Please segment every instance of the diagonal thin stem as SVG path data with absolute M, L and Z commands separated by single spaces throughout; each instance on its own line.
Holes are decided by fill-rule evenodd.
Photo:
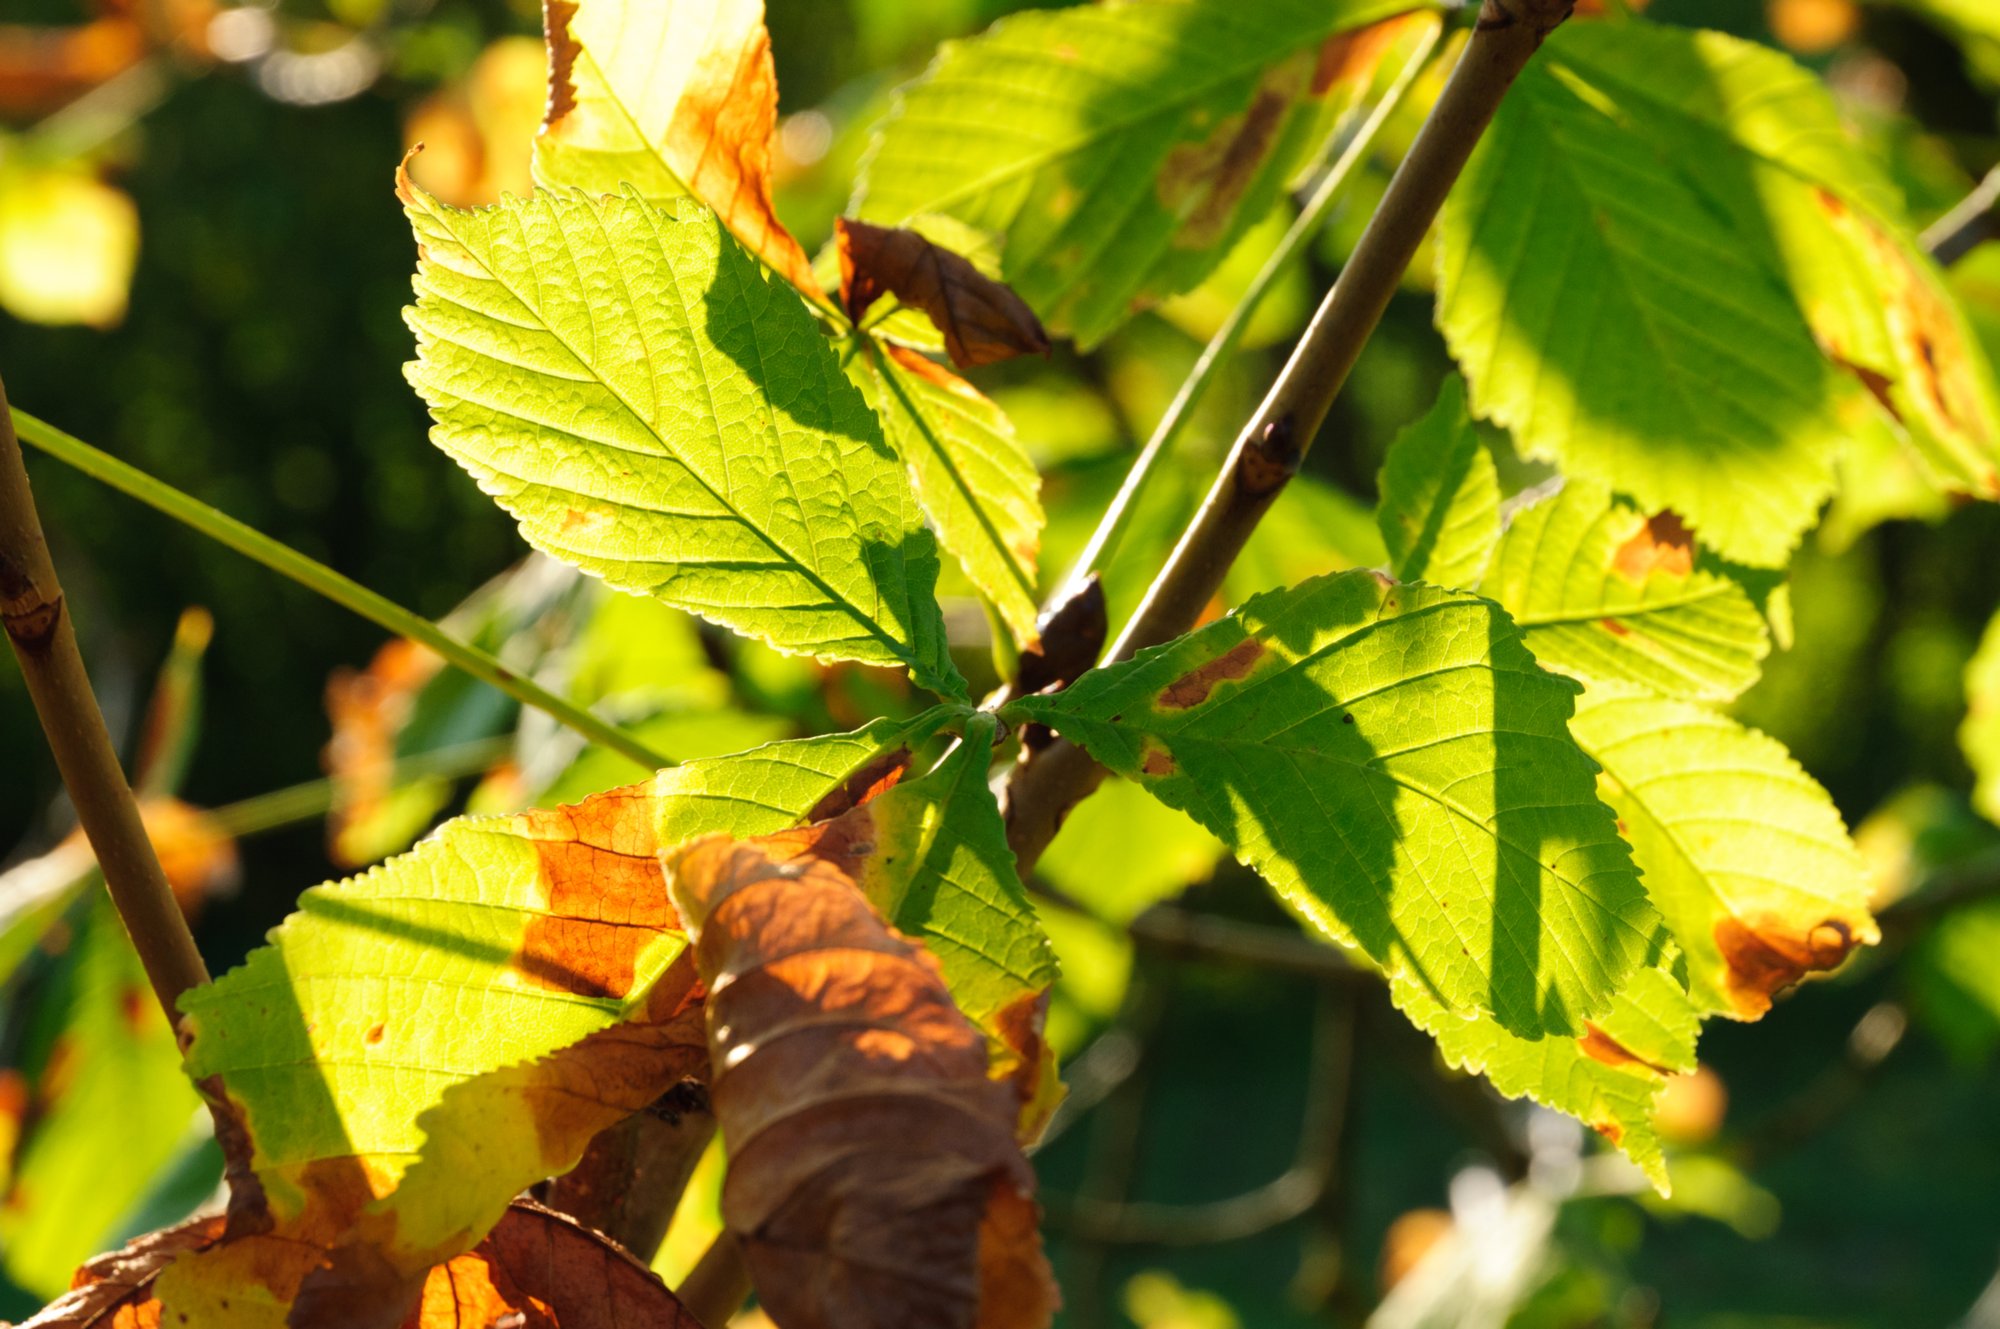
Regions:
M 7 416 L 0 413 L 0 617 L 79 820 L 101 866 L 105 881 L 170 1026 L 178 1026 L 177 998 L 184 992 L 209 981 L 206 969 L 146 832 L 90 684 L 34 502 L 18 441 Z
M 599 746 L 611 749 L 651 769 L 674 765 L 674 761 L 611 723 L 547 690 L 482 650 L 443 631 L 428 619 L 210 506 L 17 408 L 10 416 L 21 441 L 142 502 L 389 631 L 427 647 L 450 664 L 536 710 L 540 710 Z
M 1411 57 L 1318 185 L 1220 328 L 1215 332 L 1133 463 L 1119 489 L 1051 604 L 1063 599 L 1067 588 L 1079 585 L 1094 571 L 1101 572 L 1113 559 L 1138 509 L 1139 501 L 1154 474 L 1214 382 L 1218 370 L 1232 356 L 1261 303 L 1303 243 L 1316 233 L 1352 175 L 1372 150 L 1382 128 L 1392 116 L 1436 48 L 1443 29 L 1435 25 L 1427 30 Z
M 1298 468 L 1446 197 L 1513 82 L 1545 38 L 1569 14 L 1570 0 L 1484 0 L 1472 38 L 1349 260 L 1263 402 L 1243 430 L 1213 487 L 1106 660 L 1116 662 L 1191 629 L 1260 521 Z M 1104 772 L 1079 747 L 1060 740 L 1018 764 L 1006 783 L 1005 806 L 1010 847 L 1026 872 L 1045 849 L 1069 810 L 1099 784 Z

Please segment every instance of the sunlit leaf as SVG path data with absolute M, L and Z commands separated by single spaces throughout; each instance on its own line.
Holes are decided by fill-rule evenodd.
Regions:
M 258 1189 L 258 1219 L 293 1256 L 265 1269 L 255 1247 L 243 1246 L 175 1268 L 161 1294 L 198 1320 L 226 1296 L 251 1323 L 281 1323 L 294 1296 L 330 1294 L 353 1283 L 394 1292 L 476 1241 L 524 1186 L 572 1166 L 594 1132 L 654 1099 L 701 1064 L 700 1027 L 687 1023 L 693 979 L 658 854 L 695 834 L 768 832 L 845 810 L 862 792 L 892 783 L 908 759 L 904 744 L 928 737 L 949 714 L 939 710 L 906 725 L 883 721 L 859 733 L 788 743 L 678 768 L 566 809 L 450 822 L 415 850 L 355 879 L 305 892 L 299 909 L 245 965 L 182 999 L 189 1069 L 239 1126 Z
M 1846 128 L 1837 102 L 1813 74 L 1765 46 L 1710 32 L 1631 24 L 1594 26 L 1567 34 L 1551 51 L 1562 68 L 1642 123 L 1649 144 L 1670 160 L 1705 163 L 1692 177 L 1745 236 L 1767 235 L 1804 315 L 1826 352 L 1879 402 L 1941 488 L 2000 497 L 2000 399 L 1986 355 L 1940 273 L 1913 235 L 1899 192 Z
M 1831 799 L 1775 740 L 1701 707 L 1675 700 L 1587 693 L 1571 726 L 1579 744 L 1605 769 L 1599 781 L 1642 870 L 1648 892 L 1686 956 L 1690 992 L 1698 1009 L 1742 1019 L 1758 1019 L 1777 992 L 1811 973 L 1835 969 L 1855 947 L 1878 941 L 1862 865 Z
M 1381 499 L 1377 517 L 1389 555 L 1389 572 L 1402 582 L 1423 581 L 1449 588 L 1475 587 L 1500 536 L 1499 485 L 1493 461 L 1480 440 L 1466 406 L 1463 379 L 1448 377 L 1436 404 L 1424 418 L 1401 433 L 1387 454 L 1379 481 Z
M 1193 288 L 1267 209 L 1328 129 L 1327 102 L 1349 55 L 1338 35 L 1417 6 L 1410 0 L 1265 0 L 1249 5 L 1217 0 L 1146 0 L 1013 15 L 977 38 L 947 44 L 924 77 L 909 85 L 878 133 L 855 201 L 859 216 L 897 226 L 923 214 L 943 213 L 1004 237 L 1003 276 L 1054 329 L 1092 346 L 1139 307 Z
M 401 191 L 419 240 L 418 303 L 408 311 L 420 355 L 408 372 L 438 421 L 432 437 L 518 519 L 529 542 L 623 590 L 649 594 L 789 651 L 907 668 L 923 687 L 961 694 L 932 592 L 937 569 L 934 537 L 923 529 L 904 472 L 882 439 L 880 426 L 795 293 L 769 280 L 706 210 L 667 211 L 630 193 L 598 199 L 556 192 L 469 213 L 448 208 L 404 183 Z
M 951 1001 L 930 954 L 884 924 L 853 879 L 829 858 L 718 837 L 695 842 L 672 859 L 673 894 L 691 933 L 707 999 L 715 1107 L 731 1160 L 722 1195 L 723 1218 L 740 1240 L 764 1308 L 789 1329 L 955 1323 L 989 1329 L 1042 1329 L 1053 1314 L 1055 1291 L 1035 1228 L 1034 1175 L 1014 1138 L 1020 1098 L 1014 1086 L 989 1078 L 986 1041 Z
M 771 200 L 771 142 L 777 114 L 777 90 L 761 0 L 554 0 L 544 7 L 551 64 L 547 115 L 535 143 L 534 176 L 545 185 L 613 195 L 628 185 L 647 198 L 664 199 L 688 193 L 710 206 L 750 252 L 801 290 L 816 290 L 805 253 L 776 217 Z
M 1723 555 L 1756 565 L 1781 565 L 1830 492 L 1841 433 L 1830 405 L 1837 385 L 1792 294 L 1775 268 L 1769 240 L 1743 234 L 1709 193 L 1754 187 L 1740 178 L 1743 156 L 1708 154 L 1687 161 L 1666 154 L 1640 113 L 1583 82 L 1560 58 L 1574 32 L 1559 31 L 1514 86 L 1442 213 L 1439 322 L 1469 382 L 1475 411 L 1511 429 L 1525 454 L 1559 462 L 1568 475 L 1611 483 L 1652 511 L 1673 506 Z
M 1353 571 L 1251 599 L 1237 614 L 1128 662 L 1097 671 L 1055 696 L 1023 698 L 1008 712 L 1047 723 L 1222 838 L 1296 909 L 1339 943 L 1360 948 L 1399 985 L 1425 989 L 1454 1013 L 1491 1012 L 1510 1033 L 1579 1035 L 1645 957 L 1657 922 L 1608 810 L 1594 796 L 1592 767 L 1567 735 L 1575 685 L 1540 670 L 1501 610 L 1484 600 Z
M 1705 565 L 1688 530 L 1671 511 L 1648 518 L 1599 483 L 1572 479 L 1557 493 L 1515 512 L 1480 589 L 1507 608 L 1539 662 L 1589 681 L 1635 685 L 1662 695 L 1717 700 L 1734 698 L 1756 681 L 1770 645 L 1766 622 L 1739 583 Z
M 1149 907 L 1209 878 L 1228 849 L 1215 836 L 1180 812 L 1143 792 L 1133 781 L 1113 778 L 1073 811 L 1035 867 L 1037 874 L 1094 915 L 1123 927 Z
M 848 369 L 880 416 L 886 436 L 907 463 L 920 501 L 933 521 L 940 541 L 959 561 L 976 588 L 996 606 L 1022 646 L 1036 642 L 1036 565 L 1043 520 L 1038 472 L 1000 408 L 951 371 L 913 351 L 871 339 L 853 338 L 848 342 Z
M 1485 1076 L 1503 1095 L 1524 1097 L 1579 1119 L 1625 1153 L 1664 1195 L 1670 1188 L 1661 1140 L 1653 1124 L 1653 1103 L 1669 1076 L 1694 1070 L 1694 1047 L 1700 1021 L 1686 994 L 1668 971 L 1651 966 L 1636 972 L 1601 1019 L 1594 1021 L 1580 1038 L 1523 1039 L 1507 1032 L 1489 1017 L 1458 1018 L 1421 993 L 1405 989 L 1397 998 L 1404 1011 L 1421 1028 L 1432 1034 L 1449 1064 Z
M 77 169 L 10 166 L 0 170 L 0 308 L 23 321 L 50 324 L 85 324 L 101 328 L 115 326 L 124 316 L 139 243 L 139 219 L 133 201 L 123 192 Z

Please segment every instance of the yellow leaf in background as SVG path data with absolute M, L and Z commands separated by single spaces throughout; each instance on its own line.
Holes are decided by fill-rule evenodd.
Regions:
M 493 42 L 482 52 L 462 80 L 424 99 L 410 112 L 405 125 L 405 148 L 424 143 L 426 150 L 410 163 L 412 178 L 428 192 L 460 208 L 496 203 L 503 193 L 524 197 L 533 192 L 530 159 L 533 138 L 542 118 L 547 88 L 547 63 L 542 43 L 530 37 L 506 37 Z
M 23 168 L 0 173 L 0 307 L 21 320 L 46 324 L 85 324 L 105 329 L 123 320 L 138 246 L 139 226 L 137 211 L 128 195 L 75 168 Z

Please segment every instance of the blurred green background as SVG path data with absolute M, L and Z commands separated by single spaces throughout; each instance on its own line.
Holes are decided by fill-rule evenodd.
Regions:
M 1068 1324 L 1184 1329 L 1362 1323 L 1378 1303 L 1385 1273 L 1437 1226 L 1411 1212 L 1449 1208 L 1464 1231 L 1492 1219 L 1501 1183 L 1532 1171 L 1547 1184 L 1546 1227 L 1495 1302 L 1460 1324 L 1803 1326 L 2000 1325 L 2000 1291 L 1973 1310 L 2000 1265 L 1999 924 L 1917 894 L 1880 951 L 1788 999 L 1760 1026 L 1711 1025 L 1701 1053 L 1728 1095 L 1719 1135 L 1694 1103 L 1674 1206 L 1633 1198 L 1564 1125 L 1448 1076 L 1378 991 L 1332 972 L 1281 972 L 1176 952 L 1076 918 L 1053 921 L 1068 967 L 1057 1032 L 1083 1055 L 1074 1110 L 1040 1156 Z M 539 14 L 523 0 L 286 0 L 277 8 L 217 9 L 206 0 L 8 0 L 0 20 L 0 366 L 13 402 L 426 614 L 439 617 L 525 552 L 507 520 L 425 437 L 425 412 L 401 379 L 412 245 L 389 183 L 406 143 L 424 137 L 426 185 L 461 203 L 525 188 L 525 140 L 540 110 Z M 1737 711 L 1783 740 L 1831 792 L 1892 884 L 1991 859 L 1997 834 L 1971 811 L 1959 742 L 1964 669 L 2000 596 L 2000 508 L 1975 506 L 1867 528 L 1865 514 L 1838 511 L 1793 571 L 1797 643 Z M 205 605 L 215 618 L 198 739 L 180 793 L 208 808 L 317 778 L 330 727 L 322 697 L 331 671 L 368 663 L 380 631 L 84 477 L 31 453 L 35 489 L 113 732 L 132 734 L 184 608 Z M 2000 36 L 1984 41 L 1944 3 L 1860 5 L 1837 0 L 1655 0 L 1648 14 L 1781 44 L 1829 77 L 1926 216 L 1942 212 L 2000 157 Z M 841 209 L 870 123 L 943 37 L 975 31 L 1016 6 L 999 0 L 769 0 L 783 104 L 781 210 L 811 252 Z M 1206 288 L 1136 320 L 1094 356 L 1009 367 L 987 380 L 1050 475 L 1052 574 L 1274 236 L 1267 227 Z M 1293 537 L 1366 561 L 1364 513 L 1387 442 L 1428 406 L 1447 367 L 1419 270 L 1366 355 L 1314 458 L 1316 506 L 1266 552 L 1281 562 Z M 1182 447 L 1182 490 L 1196 490 L 1354 237 L 1384 176 L 1377 164 L 1298 272 L 1282 284 Z M 197 934 L 218 973 L 256 943 L 303 887 L 338 873 L 317 818 L 243 840 L 239 892 L 206 903 Z M 1236 1240 L 1186 1246 L 1093 1223 L 1092 1198 L 1194 1204 L 1251 1191 L 1293 1165 L 1303 1130 L 1331 1180 L 1279 1222 Z M 44 853 L 69 827 L 57 782 L 11 659 L 0 665 L 0 866 Z M 82 1006 L 90 953 L 118 941 L 92 916 L 70 950 L 16 974 L 0 1024 L 0 1060 L 48 1072 L 51 1046 Z M 1171 825 L 1160 831 L 1112 809 L 1096 816 L 1112 857 L 1156 849 L 1202 911 L 1289 931 L 1259 886 Z M 183 1174 L 100 1233 L 67 1232 L 84 1250 L 189 1203 L 213 1184 L 211 1155 L 180 1149 L 175 1127 L 161 1147 Z M 2000 245 L 1987 245 L 1954 274 L 2000 356 Z M 0 1239 L 86 1221 L 18 1183 L 0 1211 Z M 43 1298 L 11 1261 L 0 1315 L 24 1315 Z M 1091 858 L 1073 847 L 1048 873 L 1089 878 Z M 0 1117 L 34 1116 L 0 1080 Z

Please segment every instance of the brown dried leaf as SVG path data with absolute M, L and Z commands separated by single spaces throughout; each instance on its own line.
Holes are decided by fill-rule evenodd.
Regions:
M 557 1213 L 527 1201 L 517 1201 L 480 1246 L 430 1270 L 402 1329 L 702 1329 L 693 1316 L 645 1266 L 609 1241 Z M 179 1255 L 234 1245 L 246 1251 L 264 1246 L 263 1256 L 276 1253 L 280 1244 L 260 1236 L 231 1236 L 225 1218 L 214 1215 L 139 1238 L 124 1249 L 92 1260 L 78 1271 L 73 1290 L 24 1325 L 20 1329 L 161 1329 L 162 1308 L 153 1291 L 157 1276 Z
M 398 638 L 383 644 L 365 670 L 338 669 L 329 677 L 324 700 L 333 731 L 323 753 L 323 764 L 333 784 L 336 799 L 328 820 L 329 856 L 341 866 L 358 866 L 375 858 L 370 824 L 382 811 L 392 791 L 397 737 L 410 719 L 419 692 L 443 669 L 443 658 L 410 640 Z
M 675 899 L 696 941 L 696 961 L 707 985 L 713 1100 L 732 1159 L 723 1194 L 724 1220 L 741 1241 L 766 1311 L 785 1329 L 925 1325 L 1010 1329 L 1045 1326 L 1053 1314 L 1056 1293 L 1034 1231 L 1033 1174 L 1014 1139 L 1018 1089 L 988 1078 L 985 1040 L 950 1000 L 933 957 L 883 923 L 849 874 L 813 851 L 783 862 L 799 845 L 715 836 L 697 841 L 668 858 Z
M 843 306 L 856 322 L 885 294 L 924 311 L 943 335 L 948 356 L 961 370 L 991 364 L 1024 354 L 1048 354 L 1050 342 L 1039 320 L 1025 302 L 1006 285 L 981 273 L 969 260 L 910 229 L 881 227 L 844 217 L 835 221 Z

